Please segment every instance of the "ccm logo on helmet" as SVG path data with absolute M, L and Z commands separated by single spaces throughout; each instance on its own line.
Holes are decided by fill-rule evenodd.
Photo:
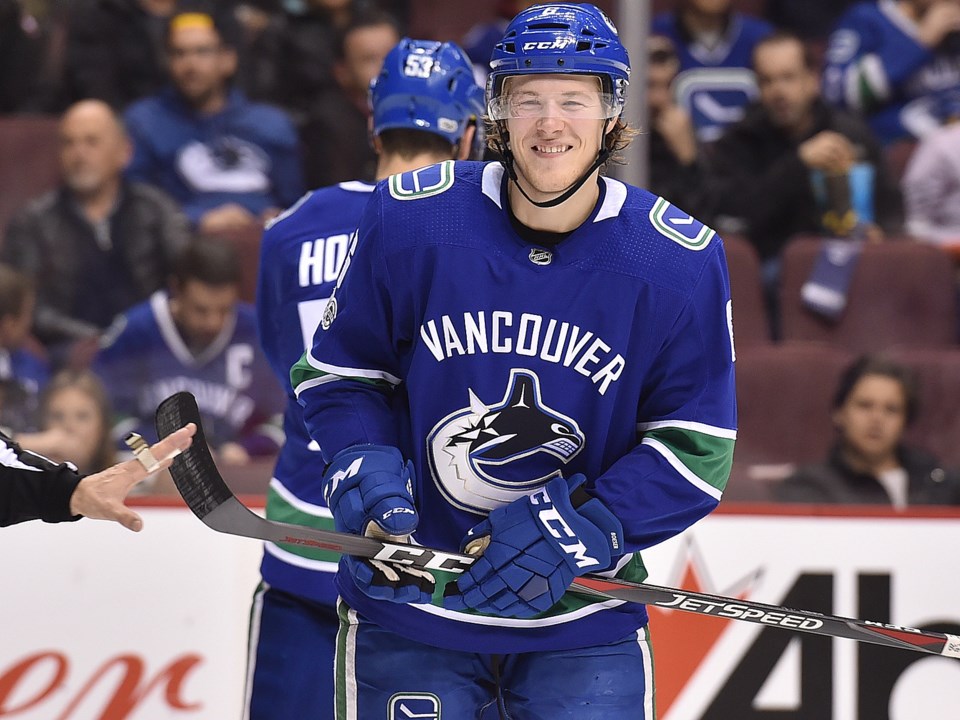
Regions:
M 575 39 L 567 36 L 562 37 L 558 37 L 552 41 L 533 41 L 524 43 L 522 47 L 523 51 L 536 49 L 540 50 L 555 49 L 563 49 L 568 46 L 575 43 Z

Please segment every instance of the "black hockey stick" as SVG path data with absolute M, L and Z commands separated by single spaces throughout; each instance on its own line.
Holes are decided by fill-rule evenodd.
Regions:
M 162 439 L 189 422 L 196 423 L 197 429 L 192 446 L 173 460 L 170 472 L 179 491 L 188 506 L 204 524 L 220 532 L 279 543 L 311 547 L 363 557 L 409 565 L 424 569 L 461 573 L 475 561 L 474 556 L 268 520 L 252 512 L 239 501 L 222 479 L 206 443 L 195 398 L 189 392 L 180 392 L 162 401 L 156 413 L 157 430 Z M 575 578 L 571 590 L 602 598 L 641 603 L 705 615 L 746 621 L 763 625 L 952 657 L 960 659 L 960 636 L 875 622 L 857 620 L 761 603 L 592 575 Z

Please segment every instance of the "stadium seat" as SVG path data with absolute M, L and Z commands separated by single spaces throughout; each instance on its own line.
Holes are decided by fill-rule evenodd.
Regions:
M 853 359 L 853 355 L 842 349 L 819 343 L 783 343 L 746 348 L 738 353 L 736 364 L 738 412 L 738 434 L 734 459 L 736 472 L 732 476 L 727 499 L 748 499 L 758 494 L 755 488 L 735 486 L 751 482 L 768 482 L 780 479 L 788 473 L 790 465 L 819 461 L 825 457 L 833 440 L 833 430 L 830 418 L 832 398 L 840 373 Z
M 3 237 L 10 219 L 30 200 L 56 187 L 59 181 L 59 145 L 58 132 L 59 118 L 52 116 L 0 116 L 0 242 Z
M 734 335 L 737 348 L 750 345 L 771 343 L 770 328 L 764 299 L 759 258 L 755 249 L 744 237 L 735 235 L 725 236 L 723 238 L 729 274 L 734 313 Z
M 908 430 L 907 438 L 910 443 L 930 451 L 949 467 L 960 468 L 960 392 L 960 350 L 899 348 L 888 353 L 891 358 L 911 368 L 916 374 L 919 386 L 918 415 L 914 423 Z
M 881 351 L 899 345 L 918 347 L 949 347 L 957 345 L 957 289 L 953 261 L 947 253 L 934 246 L 902 240 L 866 244 L 855 268 L 848 290 L 846 307 L 836 322 L 829 321 L 807 309 L 801 301 L 801 288 L 809 277 L 823 242 L 819 237 L 800 237 L 792 240 L 784 249 L 780 293 L 782 336 L 785 341 L 817 341 L 828 342 L 856 353 Z

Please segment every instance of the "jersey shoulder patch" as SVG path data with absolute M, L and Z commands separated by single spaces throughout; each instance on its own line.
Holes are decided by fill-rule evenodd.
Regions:
M 415 200 L 434 196 L 443 193 L 454 185 L 454 160 L 449 160 L 438 164 L 429 166 L 412 171 L 391 176 L 388 181 L 390 195 L 397 200 Z
M 658 198 L 649 212 L 649 219 L 652 226 L 662 235 L 676 243 L 690 250 L 699 251 L 706 248 L 716 234 L 714 230 L 697 220 L 691 215 L 675 207 L 662 198 Z

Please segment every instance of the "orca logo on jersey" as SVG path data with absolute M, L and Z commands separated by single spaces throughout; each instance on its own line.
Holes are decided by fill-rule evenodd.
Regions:
M 561 468 L 580 452 L 587 440 L 576 421 L 545 405 L 541 398 L 539 377 L 530 370 L 513 368 L 504 395 L 499 402 L 487 405 L 469 389 L 469 406 L 455 411 L 436 424 L 427 438 L 428 460 L 435 483 L 449 502 L 464 510 L 484 514 L 495 508 L 528 494 L 561 473 Z

